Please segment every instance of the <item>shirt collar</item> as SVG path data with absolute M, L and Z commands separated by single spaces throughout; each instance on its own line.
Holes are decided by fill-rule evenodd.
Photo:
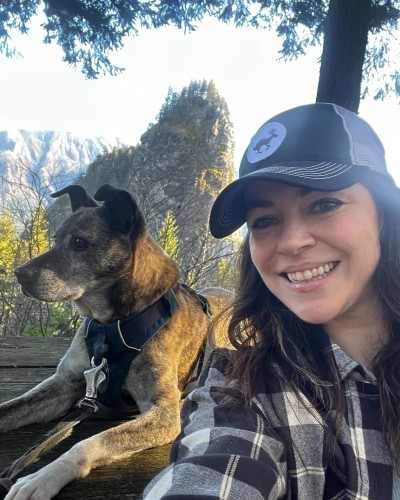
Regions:
M 333 353 L 340 375 L 342 381 L 347 377 L 351 378 L 354 380 L 365 382 L 376 385 L 377 381 L 375 375 L 367 368 L 358 362 L 353 358 L 347 354 L 334 342 L 330 339 L 330 346 L 328 346 L 328 350 L 329 350 Z

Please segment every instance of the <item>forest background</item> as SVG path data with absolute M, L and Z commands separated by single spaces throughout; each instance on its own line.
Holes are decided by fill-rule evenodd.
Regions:
M 206 15 L 242 28 L 276 30 L 282 41 L 281 57 L 290 61 L 321 43 L 322 50 L 319 80 L 315 100 L 335 102 L 357 112 L 361 99 L 371 95 L 380 99 L 399 94 L 400 82 L 397 61 L 399 6 L 397 1 L 364 0 L 264 1 L 260 2 L 219 0 L 208 2 L 161 1 L 157 2 L 76 1 L 66 2 L 52 0 L 44 3 L 46 42 L 59 44 L 66 62 L 79 69 L 90 79 L 106 74 L 116 75 L 120 71 L 109 59 L 110 52 L 120 48 L 125 37 L 138 33 L 142 28 L 151 29 L 172 25 L 189 30 Z M 143 135 L 138 145 L 104 152 L 77 182 L 93 190 L 97 182 L 106 182 L 128 188 L 138 200 L 147 218 L 152 233 L 181 266 L 183 280 L 197 287 L 210 282 L 231 286 L 233 282 L 231 258 L 236 243 L 235 238 L 220 245 L 208 237 L 206 223 L 209 207 L 215 193 L 232 178 L 234 146 L 229 111 L 213 82 L 198 81 L 191 83 L 179 93 L 170 89 L 156 120 Z M 65 218 L 66 205 L 62 200 L 48 209 L 48 184 L 43 184 L 25 164 L 26 175 L 32 181 L 26 186 L 21 178 L 22 202 L 2 207 L 0 256 L 1 288 L 0 322 L 3 335 L 62 333 L 73 332 L 80 320 L 68 306 L 43 304 L 27 300 L 18 293 L 12 270 L 15 265 L 45 250 L 50 243 L 52 229 Z M 12 30 L 27 31 L 27 26 L 41 2 L 8 0 L 0 3 L 0 50 L 8 56 L 14 55 L 8 34 Z
M 143 213 L 150 233 L 179 265 L 181 272 L 181 281 L 199 290 L 208 284 L 233 288 L 233 268 L 231 264 L 237 239 L 236 235 L 221 243 L 210 236 L 208 225 L 209 210 L 215 195 L 234 177 L 232 126 L 225 100 L 220 96 L 213 82 L 192 82 L 180 92 L 169 91 L 154 123 L 149 126 L 136 146 L 115 147 L 112 151 L 104 150 L 75 181 L 91 195 L 104 183 L 129 191 L 134 197 Z M 13 167 L 23 174 L 18 181 L 5 181 L 4 185 L 12 190 L 12 196 L 6 197 L 0 218 L 0 335 L 43 335 L 54 334 L 73 335 L 81 320 L 69 303 L 44 303 L 22 296 L 13 269 L 19 264 L 49 249 L 56 230 L 70 213 L 69 198 L 65 196 L 50 204 L 50 193 L 65 186 L 65 180 L 57 167 L 60 159 L 55 157 L 53 162 L 36 171 L 24 158 L 16 157 Z

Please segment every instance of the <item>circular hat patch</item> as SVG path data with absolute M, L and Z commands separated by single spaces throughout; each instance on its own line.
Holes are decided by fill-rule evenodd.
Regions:
M 286 135 L 286 130 L 285 126 L 278 122 L 269 122 L 261 127 L 252 139 L 247 150 L 247 158 L 250 163 L 254 163 L 263 160 L 273 154 L 279 147 L 282 143 Z

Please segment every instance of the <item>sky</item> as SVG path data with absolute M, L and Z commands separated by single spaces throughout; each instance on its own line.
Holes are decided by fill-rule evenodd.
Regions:
M 154 123 L 170 87 L 178 93 L 193 80 L 213 80 L 219 93 L 227 102 L 234 131 L 235 145 L 235 166 L 237 170 L 241 157 L 252 136 L 267 119 L 284 110 L 299 105 L 315 102 L 319 73 L 319 60 L 322 50 L 321 46 L 313 48 L 302 58 L 288 63 L 278 62 L 280 42 L 275 33 L 256 29 L 238 29 L 211 19 L 200 23 L 196 31 L 188 34 L 173 27 L 140 31 L 138 36 L 126 39 L 124 48 L 111 54 L 112 63 L 127 68 L 121 75 L 101 77 L 97 80 L 87 80 L 81 72 L 62 63 L 62 52 L 58 46 L 42 44 L 43 33 L 36 18 L 27 37 L 15 33 L 12 41 L 24 58 L 9 59 L 0 54 L 0 130 L 50 130 L 65 131 L 84 137 L 118 137 L 127 145 L 136 145 L 150 123 Z M 363 100 L 358 111 L 375 129 L 385 146 L 389 170 L 400 187 L 400 169 L 397 163 L 400 109 L 399 99 L 391 98 L 384 101 Z

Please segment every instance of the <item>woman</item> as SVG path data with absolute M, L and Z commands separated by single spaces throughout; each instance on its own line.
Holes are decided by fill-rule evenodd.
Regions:
M 155 498 L 292 499 L 399 499 L 400 428 L 400 194 L 386 168 L 383 146 L 372 128 L 358 116 L 336 105 L 317 103 L 292 109 L 275 116 L 263 125 L 252 139 L 243 157 L 239 178 L 222 191 L 213 205 L 210 220 L 211 231 L 216 238 L 225 237 L 247 222 L 247 232 L 240 252 L 238 289 L 231 311 L 229 334 L 236 351 L 216 351 L 203 371 L 198 387 L 185 401 L 182 414 L 182 431 L 171 450 L 172 464 L 150 483 L 145 492 L 146 500 Z

